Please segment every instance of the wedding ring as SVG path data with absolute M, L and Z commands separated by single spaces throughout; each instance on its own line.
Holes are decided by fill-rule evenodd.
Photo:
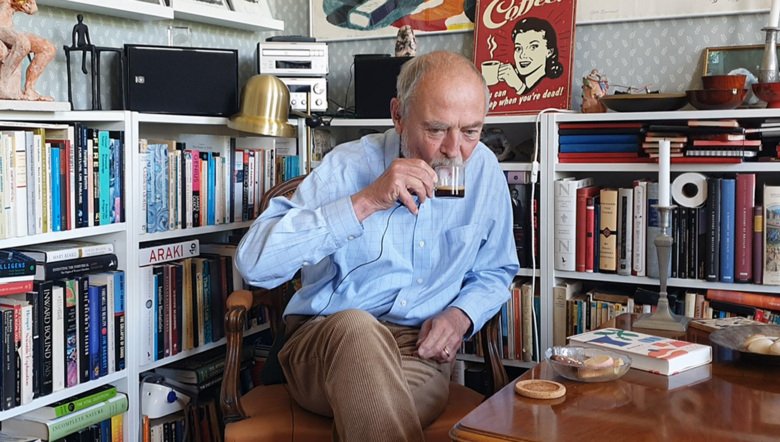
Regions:
M 450 357 L 450 352 L 449 352 L 447 347 L 445 346 L 443 349 L 443 351 L 447 357 Z

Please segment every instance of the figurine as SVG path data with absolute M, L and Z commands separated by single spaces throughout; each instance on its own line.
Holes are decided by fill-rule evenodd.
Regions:
M 87 51 L 94 52 L 94 45 L 91 44 L 88 27 L 87 25 L 83 23 L 83 14 L 77 14 L 77 24 L 73 26 L 72 35 L 72 44 L 71 49 L 77 49 L 82 50 L 82 71 L 85 75 L 88 73 L 86 66 L 86 57 Z M 92 55 L 94 58 L 94 53 Z
M 606 95 L 608 90 L 608 82 L 607 77 L 599 73 L 598 69 L 593 69 L 587 76 L 583 77 L 582 94 L 582 113 L 602 113 L 607 111 L 606 106 L 600 100 L 601 97 Z
M 397 34 L 395 46 L 395 57 L 408 56 L 415 56 L 416 54 L 417 44 L 413 28 L 408 25 L 404 25 L 399 30 Z
M 34 90 L 34 85 L 43 72 L 44 68 L 53 60 L 55 53 L 55 48 L 50 42 L 43 38 L 34 34 L 21 32 L 14 29 L 13 16 L 16 12 L 22 12 L 29 15 L 35 14 L 38 9 L 36 0 L 0 0 L 0 42 L 0 60 L 2 64 L 0 68 L 0 99 L 39 101 L 53 101 L 53 97 L 41 95 Z M 21 89 L 22 67 L 22 61 L 27 56 L 33 56 L 25 73 L 24 87 Z

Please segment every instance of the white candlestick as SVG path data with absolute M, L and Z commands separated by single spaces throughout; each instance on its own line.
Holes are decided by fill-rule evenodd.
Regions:
M 670 140 L 664 139 L 659 142 L 659 154 L 658 163 L 659 167 L 658 188 L 658 205 L 664 207 L 670 206 L 670 161 L 671 163 Z
M 768 27 L 778 27 L 780 20 L 780 0 L 773 0 L 770 12 L 769 17 Z

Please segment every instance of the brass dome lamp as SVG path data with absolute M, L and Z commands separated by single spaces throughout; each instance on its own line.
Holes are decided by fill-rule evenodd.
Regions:
M 280 79 L 271 75 L 262 74 L 252 76 L 247 82 L 243 90 L 241 108 L 240 112 L 230 117 L 227 126 L 233 129 L 265 136 L 290 138 L 295 137 L 296 128 L 288 123 L 288 111 L 290 104 L 290 98 L 288 88 Z

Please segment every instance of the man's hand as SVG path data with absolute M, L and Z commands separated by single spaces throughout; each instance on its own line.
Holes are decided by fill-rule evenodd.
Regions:
M 425 161 L 418 159 L 395 159 L 388 169 L 374 182 L 359 192 L 352 196 L 352 201 L 355 212 L 359 221 L 362 221 L 374 212 L 389 209 L 399 202 L 408 208 L 415 216 L 419 209 L 413 197 L 417 196 L 420 204 L 433 195 L 436 178 L 435 172 Z
M 441 363 L 452 361 L 462 342 L 464 335 L 472 325 L 471 321 L 465 313 L 458 308 L 450 307 L 439 314 L 426 320 L 423 324 L 419 334 L 417 346 L 417 355 L 424 359 L 431 359 Z

